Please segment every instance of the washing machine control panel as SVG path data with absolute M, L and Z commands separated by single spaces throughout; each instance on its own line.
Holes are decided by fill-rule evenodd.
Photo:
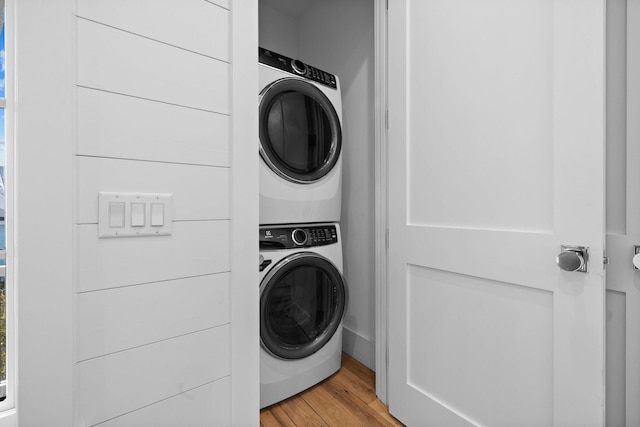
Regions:
M 263 48 L 259 48 L 259 62 L 290 73 L 304 77 L 308 79 L 332 88 L 337 90 L 336 76 L 304 63 L 297 59 L 293 59 Z
M 272 227 L 266 226 L 260 227 L 260 249 L 286 249 L 310 247 L 320 246 L 338 243 L 337 231 L 335 225 L 319 225 L 317 226 L 283 227 L 276 226 Z

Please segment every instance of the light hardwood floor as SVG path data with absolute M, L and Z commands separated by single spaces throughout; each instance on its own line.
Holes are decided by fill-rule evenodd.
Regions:
M 285 426 L 402 426 L 404 425 L 390 415 L 386 406 L 375 396 L 375 373 L 348 355 L 343 352 L 342 359 L 342 367 L 338 372 L 323 382 L 299 394 L 279 403 L 266 408 L 261 411 L 260 417 L 261 427 Z

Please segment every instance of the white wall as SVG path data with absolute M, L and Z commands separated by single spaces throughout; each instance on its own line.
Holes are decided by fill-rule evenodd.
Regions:
M 292 16 L 261 1 L 259 4 L 259 46 L 290 57 L 293 58 L 298 58 L 298 22 L 296 17 Z
M 18 299 L 18 412 L 20 425 L 217 425 L 258 424 L 258 287 L 254 261 L 257 255 L 257 142 L 247 136 L 257 134 L 257 113 L 254 108 L 257 85 L 257 2 L 217 0 L 110 1 L 68 0 L 34 4 L 21 2 L 18 13 L 16 132 L 17 148 L 16 252 Z M 98 239 L 97 197 L 99 191 L 173 193 L 173 234 L 169 236 Z
M 262 0 L 260 4 L 259 33 L 261 46 L 291 57 L 300 59 L 312 65 L 338 75 L 341 83 L 343 104 L 343 190 L 341 228 L 343 237 L 344 271 L 350 294 L 349 307 L 344 321 L 343 350 L 371 368 L 375 369 L 375 340 L 374 189 L 374 3 L 369 0 L 313 0 L 304 2 L 306 9 L 283 0 Z
M 314 2 L 307 12 L 300 16 L 299 24 L 299 59 L 339 76 L 342 89 L 343 107 L 343 171 L 342 226 L 345 277 L 349 288 L 350 297 L 348 311 L 344 322 L 343 349 L 370 368 L 375 370 L 375 339 L 374 190 L 374 5 L 371 0 L 324 0 Z

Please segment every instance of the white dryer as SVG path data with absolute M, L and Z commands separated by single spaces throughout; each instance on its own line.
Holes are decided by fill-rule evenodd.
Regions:
M 260 195 L 259 216 L 260 224 L 274 224 L 328 222 L 340 221 L 341 207 L 342 153 L 342 102 L 338 76 L 260 47 L 259 52 L 259 80 L 261 91 L 259 98 L 260 178 Z
M 260 227 L 260 388 L 260 407 L 264 408 L 298 393 L 322 381 L 337 371 L 341 365 L 342 339 L 342 320 L 347 307 L 348 293 L 342 273 L 342 249 L 338 224 L 314 224 L 310 225 L 264 226 Z

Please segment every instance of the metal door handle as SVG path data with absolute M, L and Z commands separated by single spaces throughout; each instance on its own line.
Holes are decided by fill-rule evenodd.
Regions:
M 634 270 L 640 270 L 640 246 L 636 245 L 635 247 L 634 245 L 634 256 L 632 260 L 633 266 L 634 266 Z
M 563 270 L 570 271 L 587 272 L 588 257 L 589 247 L 575 246 L 561 245 L 561 252 L 557 255 L 556 260 L 557 265 Z

